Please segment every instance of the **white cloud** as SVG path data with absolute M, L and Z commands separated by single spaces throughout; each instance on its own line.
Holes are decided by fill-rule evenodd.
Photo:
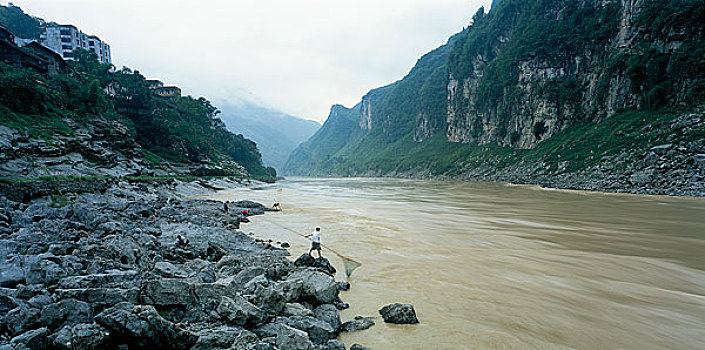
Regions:
M 15 4 L 30 14 L 61 23 L 71 23 L 89 33 L 97 35 L 111 45 L 114 63 L 118 68 L 124 65 L 141 71 L 146 76 L 181 86 L 185 93 L 209 98 L 217 102 L 241 99 L 253 99 L 291 114 L 321 121 L 325 119 L 331 104 L 353 105 L 369 90 L 389 83 L 404 76 L 420 56 L 445 42 L 448 37 L 468 24 L 472 15 L 483 4 L 487 10 L 492 0 L 247 0 L 210 0 L 192 1 L 170 0 L 14 0 Z

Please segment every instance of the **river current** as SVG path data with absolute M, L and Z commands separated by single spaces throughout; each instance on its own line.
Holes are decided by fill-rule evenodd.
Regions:
M 379 316 L 377 310 L 392 302 L 413 303 L 421 323 L 417 325 L 388 325 L 378 318 L 374 327 L 360 332 L 341 334 L 339 338 L 349 346 L 356 342 L 377 349 L 705 349 L 705 199 L 610 194 L 553 190 L 507 184 L 359 178 L 333 179 L 295 178 L 259 188 L 222 191 L 209 197 L 218 200 L 250 199 L 270 205 L 276 200 L 282 204 L 284 211 L 255 217 L 252 223 L 242 225 L 242 231 L 290 243 L 293 258 L 308 250 L 309 242 L 292 232 L 307 234 L 320 225 L 323 244 L 363 264 L 348 279 L 353 288 L 340 296 L 352 306 L 340 314 L 345 322 L 356 315 Z M 324 248 L 323 253 L 338 268 L 337 280 L 346 280 L 341 259 Z

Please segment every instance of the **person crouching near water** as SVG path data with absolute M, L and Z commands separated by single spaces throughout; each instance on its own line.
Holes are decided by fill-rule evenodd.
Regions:
M 310 256 L 314 249 L 317 250 L 319 258 L 321 258 L 322 257 L 321 252 L 321 229 L 320 227 L 316 227 L 314 232 L 313 233 L 306 236 L 307 237 L 311 237 L 312 243 L 311 247 L 308 253 Z

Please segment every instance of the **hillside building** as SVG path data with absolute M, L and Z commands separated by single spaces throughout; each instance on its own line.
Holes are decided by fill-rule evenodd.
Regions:
M 46 26 L 41 27 L 40 38 L 40 43 L 58 53 L 66 60 L 73 60 L 73 51 L 80 48 L 86 50 L 92 51 L 97 54 L 99 62 L 104 63 L 112 63 L 111 56 L 110 46 L 101 40 L 97 36 L 85 34 L 73 25 L 60 25 L 51 23 Z
M 31 43 L 28 47 L 21 48 L 15 44 L 15 36 L 3 27 L 0 27 L 0 61 L 15 67 L 30 68 L 42 74 L 55 74 L 67 68 L 66 64 L 62 58 L 51 50 L 35 42 Z
M 176 97 L 181 97 L 181 89 L 176 86 L 164 86 L 163 82 L 159 80 L 155 80 L 146 80 L 147 86 L 152 93 L 161 97 L 165 97 L 169 98 Z
M 48 74 L 52 75 L 66 72 L 68 70 L 68 66 L 64 59 L 59 54 L 48 48 L 36 41 L 32 41 L 30 44 L 24 45 L 23 49 L 31 52 L 40 57 L 44 62 L 44 66 L 46 69 Z

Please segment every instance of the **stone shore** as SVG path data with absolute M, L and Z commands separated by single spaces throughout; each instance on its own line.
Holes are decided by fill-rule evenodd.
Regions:
M 258 203 L 242 201 L 231 204 L 231 214 L 225 214 L 221 202 L 184 199 L 204 189 L 219 187 L 202 184 L 187 184 L 176 181 L 133 183 L 116 180 L 91 191 L 33 198 L 0 197 L 0 350 L 45 349 L 300 349 L 308 350 L 345 349 L 345 344 L 335 339 L 342 327 L 339 310 L 348 306 L 339 298 L 339 291 L 350 286 L 337 282 L 330 270 L 309 265 L 326 267 L 327 263 L 295 264 L 288 258 L 289 253 L 274 242 L 258 242 L 238 229 L 241 222 L 249 220 L 241 214 L 245 208 L 254 216 L 271 210 Z M 187 245 L 176 244 L 179 235 L 190 241 Z

